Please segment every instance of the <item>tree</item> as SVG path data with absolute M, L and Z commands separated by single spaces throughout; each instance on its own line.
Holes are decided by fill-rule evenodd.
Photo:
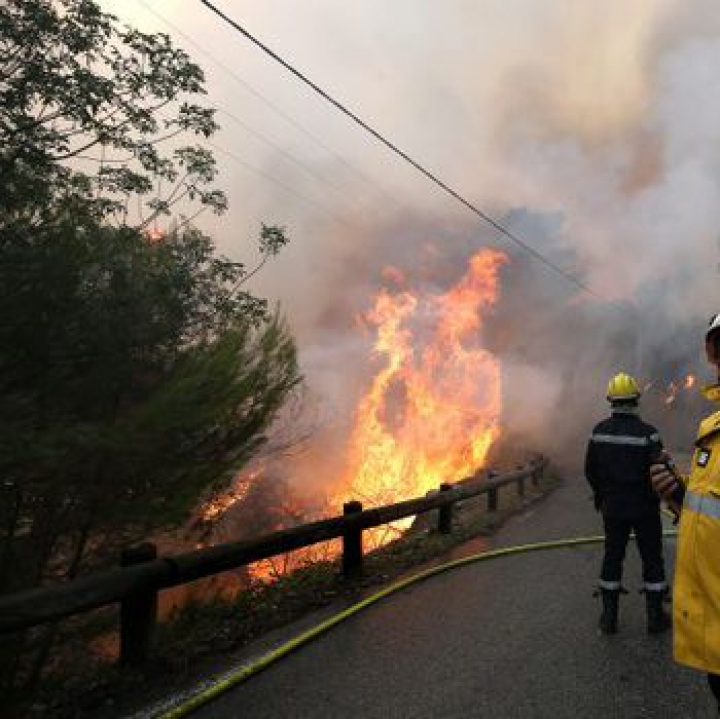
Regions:
M 98 227 L 94 235 L 66 225 L 30 245 L 6 245 L 0 291 L 0 475 L 4 479 L 5 508 L 14 507 L 6 519 L 0 587 L 41 582 L 50 560 L 60 549 L 66 558 L 84 551 L 91 532 L 111 532 L 123 527 L 123 538 L 182 518 L 200 492 L 243 464 L 263 440 L 263 432 L 298 380 L 294 343 L 276 312 L 268 314 L 261 301 L 233 291 L 245 268 L 215 255 L 210 240 L 192 228 L 172 235 L 163 243 L 150 243 L 137 231 Z M 21 563 L 31 574 L 22 578 L 9 559 L 23 526 L 29 530 Z M 66 570 L 78 571 L 71 561 Z M 77 546 L 69 553 L 67 541 Z
M 145 231 L 154 213 L 169 213 L 175 202 L 191 199 L 218 212 L 226 206 L 223 194 L 208 188 L 214 176 L 213 156 L 202 147 L 178 146 L 163 156 L 159 150 L 183 132 L 208 135 L 215 129 L 212 112 L 180 99 L 183 93 L 202 93 L 202 72 L 164 36 L 147 36 L 130 29 L 122 30 L 90 0 L 11 0 L 0 8 L 0 509 L 0 593 L 35 585 L 49 578 L 68 578 L 115 558 L 116 547 L 181 520 L 210 488 L 222 488 L 265 441 L 265 433 L 279 409 L 300 381 L 294 342 L 277 309 L 246 291 L 245 283 L 255 272 L 218 254 L 210 239 L 184 220 L 157 243 Z M 261 266 L 287 242 L 283 228 L 262 225 L 259 240 Z M 37 676 L 52 638 L 51 630 L 29 675 Z M 151 213 L 131 221 L 129 208 L 137 199 Z M 152 192 L 159 179 L 175 183 L 164 196 Z M 112 152 L 127 151 L 125 163 L 109 164 Z M 97 167 L 91 172 L 84 156 L 99 151 Z M 5 655 L 17 656 L 18 643 Z
M 179 139 L 190 134 L 206 139 L 217 129 L 213 109 L 198 105 L 193 98 L 204 93 L 202 70 L 164 34 L 146 34 L 130 28 L 121 28 L 114 17 L 101 11 L 93 0 L 10 0 L 0 5 L 0 156 L 0 228 L 15 224 L 36 227 L 53 222 L 64 213 L 87 213 L 94 217 L 143 228 L 184 200 L 193 200 L 203 208 L 222 211 L 226 205 L 225 195 L 210 186 L 216 174 L 213 154 L 201 145 L 176 144 Z
M 137 231 L 97 226 L 95 233 L 68 225 L 53 228 L 31 244 L 7 243 L 0 252 L 0 473 L 0 591 L 13 591 L 51 579 L 68 578 L 115 559 L 119 546 L 181 521 L 210 489 L 222 490 L 265 440 L 265 431 L 299 381 L 294 342 L 277 312 L 268 312 L 261 301 L 236 291 L 246 269 L 215 254 L 209 239 L 190 227 L 171 235 L 162 243 L 151 243 Z M 31 677 L 37 677 L 50 644 L 43 642 Z

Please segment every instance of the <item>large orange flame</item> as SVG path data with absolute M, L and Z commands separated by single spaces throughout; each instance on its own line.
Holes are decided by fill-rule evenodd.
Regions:
M 351 437 L 344 494 L 374 506 L 421 495 L 445 481 L 454 481 L 470 474 L 482 465 L 497 434 L 501 405 L 501 383 L 499 362 L 481 346 L 482 315 L 496 302 L 499 269 L 507 256 L 497 251 L 485 249 L 472 256 L 468 271 L 457 285 L 444 294 L 422 297 L 409 291 L 392 295 L 386 291 L 379 292 L 374 308 L 364 319 L 378 329 L 374 352 L 384 363 L 358 407 L 355 427 Z
M 375 328 L 374 358 L 383 363 L 358 404 L 354 427 L 348 439 L 344 476 L 327 477 L 327 514 L 337 514 L 344 500 L 361 500 L 366 507 L 382 505 L 420 496 L 444 483 L 460 480 L 481 468 L 498 433 L 501 408 L 500 364 L 482 345 L 483 317 L 497 301 L 499 271 L 507 256 L 495 250 L 483 249 L 471 257 L 468 270 L 458 283 L 444 294 L 419 294 L 407 289 L 409 283 L 400 270 L 386 267 L 382 277 L 396 289 L 379 291 L 372 310 L 363 317 L 363 325 Z M 318 550 L 310 548 L 249 568 L 252 577 L 266 581 L 317 556 L 317 551 L 333 557 L 339 551 L 336 542 Z M 231 492 L 208 503 L 201 511 L 201 517 L 211 522 L 246 495 L 249 487 L 263 472 L 262 466 L 257 472 L 244 471 Z M 371 544 L 380 544 L 390 539 L 396 531 L 366 532 Z M 409 523 L 396 523 L 395 531 Z M 284 472 L 292 474 L 291 465 Z

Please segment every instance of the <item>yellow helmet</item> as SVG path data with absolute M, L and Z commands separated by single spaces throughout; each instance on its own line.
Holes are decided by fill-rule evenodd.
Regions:
M 640 389 L 634 378 L 625 373 L 619 373 L 609 381 L 607 389 L 607 399 L 611 402 L 627 400 L 637 400 L 641 395 Z

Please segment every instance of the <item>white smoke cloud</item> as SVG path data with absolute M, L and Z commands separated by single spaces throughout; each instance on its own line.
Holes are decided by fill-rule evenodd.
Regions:
M 603 2 L 489 0 L 485 2 L 406 0 L 335 4 L 329 0 L 225 2 L 218 5 L 483 209 L 508 222 L 526 241 L 618 306 L 579 294 L 565 280 L 510 247 L 516 269 L 509 268 L 496 324 L 507 326 L 497 349 L 505 363 L 507 421 L 534 433 L 537 442 L 577 441 L 601 407 L 605 381 L 614 370 L 640 371 L 645 377 L 699 369 L 698 346 L 704 317 L 717 310 L 720 219 L 720 18 L 712 0 L 607 0 Z M 416 278 L 450 282 L 460 276 L 471 250 L 486 243 L 509 247 L 494 232 L 322 102 L 198 4 L 175 0 L 152 6 L 245 79 L 353 167 L 340 162 L 177 36 L 208 72 L 209 100 L 243 118 L 326 182 L 321 182 L 223 117 L 219 143 L 303 196 L 304 200 L 218 155 L 233 210 L 226 218 L 202 220 L 224 250 L 241 259 L 252 257 L 249 241 L 262 219 L 287 225 L 293 243 L 258 280 L 257 290 L 281 302 L 298 336 L 306 375 L 335 408 L 350 407 L 365 374 L 370 338 L 360 336 L 353 318 L 369 306 L 384 265 L 393 263 Z M 146 29 L 168 29 L 134 0 L 105 0 L 102 5 Z

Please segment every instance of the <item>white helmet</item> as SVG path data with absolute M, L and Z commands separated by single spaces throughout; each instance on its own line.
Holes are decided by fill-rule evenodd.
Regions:
M 705 337 L 706 352 L 711 362 L 720 366 L 720 312 L 711 318 Z
M 708 328 L 706 334 L 707 339 L 710 335 L 710 334 L 716 331 L 716 330 L 720 330 L 720 312 L 711 317 Z

